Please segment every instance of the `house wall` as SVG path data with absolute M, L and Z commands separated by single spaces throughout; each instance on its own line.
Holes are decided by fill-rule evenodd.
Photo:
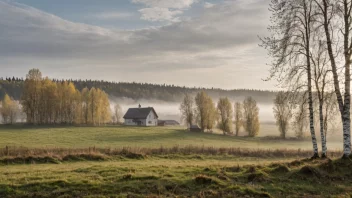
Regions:
M 150 112 L 147 118 L 146 122 L 146 126 L 157 126 L 158 124 L 158 120 L 156 116 L 153 111 L 150 111 Z
M 137 122 L 134 122 L 133 119 L 125 119 L 125 120 L 124 124 L 128 126 L 138 126 Z M 146 119 L 139 119 L 140 122 L 141 120 L 141 125 L 139 125 L 140 126 L 149 126 L 145 123 L 147 123 Z

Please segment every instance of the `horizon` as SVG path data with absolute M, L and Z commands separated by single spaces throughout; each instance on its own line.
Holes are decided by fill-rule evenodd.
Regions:
M 176 84 L 160 83 L 137 82 L 135 81 L 131 82 L 125 81 L 109 81 L 101 79 L 96 79 L 98 80 L 92 79 L 78 79 L 52 78 L 49 77 L 44 75 L 43 78 L 48 78 L 52 80 L 65 81 L 100 81 L 109 83 L 124 84 L 131 84 L 135 83 L 138 84 L 142 84 L 158 86 L 175 87 L 180 88 L 191 89 L 206 90 L 210 90 L 229 91 L 251 91 L 270 92 L 277 92 L 281 91 L 277 89 L 276 90 L 264 89 L 249 89 L 243 88 L 231 89 L 227 89 L 216 87 L 201 87 L 181 85 Z M 27 77 L 20 77 L 14 76 L 8 77 L 10 76 L 3 77 L 5 76 L 0 76 L 0 79 L 5 80 L 9 77 L 12 81 L 12 78 L 23 80 L 27 79 L 25 78 Z
M 258 46 L 260 42 L 258 36 L 265 37 L 268 33 L 266 28 L 269 24 L 269 0 L 166 0 L 162 1 L 150 0 L 128 0 L 113 2 L 104 0 L 98 2 L 90 0 L 62 1 L 55 3 L 51 1 L 29 0 L 0 0 L 0 25 L 4 27 L 0 32 L 0 65 L 3 76 L 21 76 L 33 67 L 38 68 L 47 76 L 58 78 L 64 76 L 69 79 L 87 79 L 130 82 L 134 81 L 155 84 L 182 84 L 188 87 L 218 87 L 229 90 L 236 89 L 277 89 L 274 82 L 263 82 L 269 75 L 269 67 L 270 59 L 267 55 L 266 50 Z

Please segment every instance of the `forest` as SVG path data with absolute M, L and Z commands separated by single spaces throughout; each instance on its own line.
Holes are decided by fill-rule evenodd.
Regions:
M 197 93 L 204 90 L 213 98 L 226 97 L 233 99 L 242 100 L 246 97 L 250 96 L 254 98 L 260 103 L 271 104 L 275 97 L 276 91 L 252 90 L 246 89 L 226 90 L 215 88 L 203 88 L 179 86 L 163 84 L 157 84 L 129 82 L 113 82 L 93 80 L 64 80 L 52 79 L 53 82 L 71 82 L 79 90 L 86 88 L 90 89 L 93 87 L 101 89 L 111 97 L 124 97 L 136 100 L 141 99 L 145 99 L 149 100 L 153 99 L 168 102 L 181 102 L 185 94 L 195 95 Z M 6 77 L 4 78 L 0 78 L 0 98 L 4 98 L 5 94 L 7 94 L 16 100 L 20 99 L 23 91 L 24 79 L 16 77 Z

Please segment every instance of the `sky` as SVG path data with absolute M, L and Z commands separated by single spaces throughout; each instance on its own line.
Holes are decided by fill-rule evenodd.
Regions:
M 91 79 L 121 82 L 143 82 L 163 84 L 171 84 L 183 86 L 234 89 L 244 88 L 251 89 L 275 89 L 275 82 L 266 82 L 262 80 L 269 76 L 270 60 L 265 49 L 259 47 L 260 41 L 258 37 L 266 36 L 270 17 L 268 9 L 270 0 L 15 0 L 0 0 L 0 77 L 15 76 L 24 77 L 30 68 L 39 68 L 46 77 L 64 79 Z

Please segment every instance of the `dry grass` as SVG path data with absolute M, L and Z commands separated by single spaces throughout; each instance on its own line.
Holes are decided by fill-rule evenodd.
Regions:
M 285 162 L 274 162 L 274 164 L 263 163 L 264 159 L 257 166 L 247 160 L 246 164 L 234 166 L 237 161 L 230 160 L 226 163 L 220 163 L 216 160 L 201 160 L 195 159 L 189 160 L 148 158 L 144 160 L 109 161 L 99 162 L 85 162 L 54 164 L 22 165 L 10 166 L 0 166 L 0 197 L 135 197 L 331 197 L 350 197 L 352 194 L 351 181 L 352 183 L 351 160 L 305 159 L 295 163 Z
M 54 163 L 58 161 L 79 161 L 83 160 L 100 161 L 122 157 L 132 159 L 143 159 L 147 156 L 166 156 L 170 158 L 176 155 L 194 155 L 217 156 L 249 157 L 264 158 L 307 158 L 311 157 L 312 153 L 311 151 L 298 149 L 296 150 L 282 149 L 255 149 L 233 148 L 220 148 L 200 146 L 190 146 L 182 147 L 176 146 L 168 148 L 161 147 L 157 148 L 142 148 L 134 147 L 112 148 L 101 148 L 91 147 L 83 149 L 65 148 L 36 148 L 14 147 L 8 147 L 0 148 L 0 162 L 8 164 L 9 163 L 30 163 L 33 161 L 50 163 Z M 343 153 L 340 151 L 329 152 L 329 157 L 333 158 L 340 157 Z

